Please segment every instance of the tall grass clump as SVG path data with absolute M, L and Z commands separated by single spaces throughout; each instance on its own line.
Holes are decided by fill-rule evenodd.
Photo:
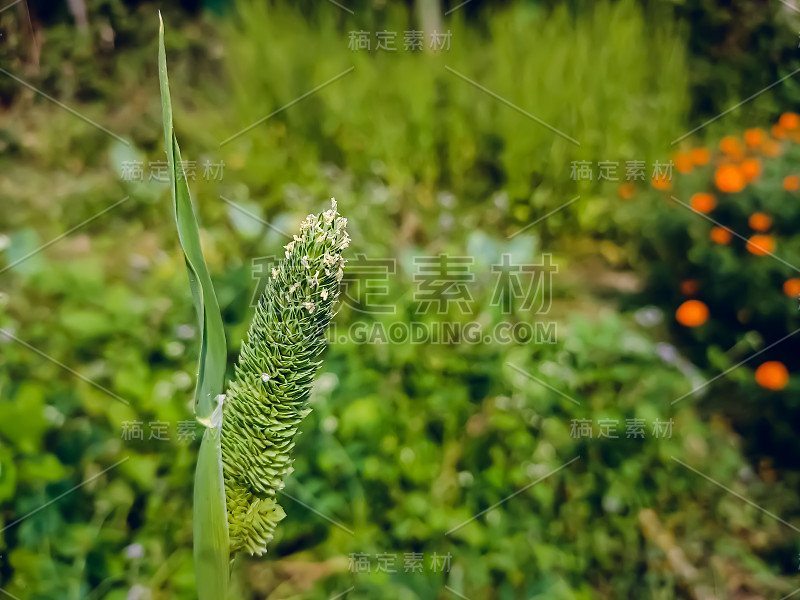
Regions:
M 439 190 L 451 191 L 467 208 L 497 193 L 506 193 L 509 201 L 503 216 L 521 222 L 564 204 L 580 188 L 581 202 L 548 220 L 546 227 L 554 233 L 575 230 L 576 220 L 592 233 L 611 222 L 618 199 L 597 194 L 597 178 L 580 186 L 571 179 L 571 161 L 622 162 L 618 175 L 625 181 L 625 161 L 668 162 L 672 140 L 685 130 L 687 71 L 681 32 L 671 22 L 648 23 L 641 7 L 632 1 L 601 2 L 577 14 L 564 4 L 549 10 L 529 3 L 487 8 L 479 23 L 466 21 L 460 10 L 444 19 L 441 31 L 450 33 L 449 48 L 431 52 L 427 32 L 423 51 L 405 50 L 404 32 L 421 28 L 409 7 L 391 3 L 376 13 L 306 15 L 288 5 L 241 0 L 235 4 L 235 18 L 223 26 L 225 72 L 230 79 L 230 110 L 223 116 L 212 115 L 202 134 L 215 144 L 343 73 L 340 77 L 251 131 L 223 144 L 222 155 L 237 179 L 275 206 L 284 201 L 282 184 L 301 184 L 314 193 L 326 188 L 316 164 L 329 163 L 346 169 L 358 181 L 379 181 L 415 209 L 430 209 Z M 351 31 L 372 33 L 370 51 L 349 49 Z M 377 50 L 376 31 L 396 32 L 395 51 Z M 253 44 L 253 39 L 270 39 L 270 44 Z M 535 120 L 506 104 L 504 100 L 533 116 Z

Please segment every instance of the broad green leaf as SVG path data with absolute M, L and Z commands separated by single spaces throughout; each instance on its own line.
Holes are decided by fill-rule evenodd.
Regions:
M 195 478 L 194 505 L 194 544 L 195 578 L 199 600 L 225 600 L 229 578 L 229 536 L 221 457 L 219 407 L 216 398 L 222 393 L 226 361 L 226 344 L 220 311 L 211 280 L 202 253 L 197 225 L 186 178 L 183 173 L 179 147 L 172 127 L 172 113 L 168 82 L 164 41 L 163 19 L 159 31 L 159 69 L 165 142 L 176 222 L 180 241 L 184 252 L 192 294 L 201 333 L 201 343 L 195 401 L 195 415 L 208 428 L 201 444 Z

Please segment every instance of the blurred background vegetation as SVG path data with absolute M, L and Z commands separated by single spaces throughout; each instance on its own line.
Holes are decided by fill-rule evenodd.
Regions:
M 365 314 L 343 305 L 336 331 L 354 324 L 419 320 L 413 258 L 443 253 L 476 258 L 470 315 L 424 315 L 424 321 L 540 322 L 521 306 L 501 315 L 486 284 L 504 253 L 525 264 L 549 252 L 558 266 L 549 318 L 559 326 L 554 344 L 333 343 L 327 353 L 282 502 L 287 514 L 265 560 L 236 559 L 236 598 L 534 599 L 633 598 L 751 599 L 788 597 L 798 588 L 800 455 L 795 438 L 800 409 L 798 314 L 800 247 L 800 120 L 797 116 L 800 10 L 782 2 L 691 0 L 436 2 L 347 1 L 158 3 L 116 0 L 39 2 L 24 0 L 0 12 L 0 518 L 0 591 L 23 599 L 192 599 L 191 484 L 198 441 L 187 434 L 197 348 L 192 309 L 166 188 L 155 165 L 164 159 L 156 66 L 157 9 L 164 13 L 177 136 L 185 158 L 197 162 L 191 186 L 234 360 L 247 325 L 261 257 L 280 255 L 286 232 L 334 195 L 351 226 L 352 254 L 397 261 L 387 288 L 394 314 Z M 451 32 L 448 50 L 403 51 L 403 31 L 435 29 Z M 378 31 L 398 31 L 397 52 L 374 50 Z M 624 424 L 617 438 L 598 438 L 597 423 L 604 418 Z M 626 181 L 624 164 L 634 160 L 647 164 L 645 181 Z M 353 31 L 371 32 L 373 50 L 350 50 Z M 619 162 L 618 181 L 598 180 L 597 164 Z M 633 418 L 647 423 L 644 438 L 626 437 L 624 423 Z M 654 162 L 675 164 L 673 178 L 651 181 Z M 421 573 L 402 568 L 409 552 L 424 556 Z M 396 556 L 395 573 L 377 571 L 379 554 Z M 354 572 L 354 555 L 370 557 L 371 572 Z M 593 165 L 593 178 L 573 176 L 578 161 Z M 653 423 L 672 421 L 671 436 L 654 436 Z M 576 423 L 594 423 L 593 437 L 575 435 Z M 450 557 L 449 570 L 431 567 L 433 555 Z M 167 424 L 167 440 L 153 436 L 153 423 Z M 135 422 L 143 424 L 143 439 L 129 439 Z M 131 177 L 131 164 L 143 164 L 142 177 Z M 252 129 L 236 133 L 290 104 Z

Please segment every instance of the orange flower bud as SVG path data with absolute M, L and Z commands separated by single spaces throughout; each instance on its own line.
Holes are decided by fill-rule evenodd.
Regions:
M 775 244 L 774 239 L 768 235 L 755 234 L 749 239 L 746 246 L 748 251 L 755 255 L 761 256 L 773 253 L 775 248 Z
M 746 180 L 740 169 L 735 166 L 727 164 L 722 164 L 716 169 L 715 176 L 715 183 L 720 191 L 728 193 L 734 193 L 742 191 L 746 185 Z
M 710 193 L 696 193 L 691 197 L 690 202 L 691 207 L 695 210 L 702 213 L 710 213 L 716 206 L 716 200 Z
M 710 233 L 711 240 L 718 244 L 727 245 L 732 240 L 732 235 L 728 229 L 721 227 L 713 227 Z
M 782 114 L 779 120 L 778 125 L 785 130 L 793 130 L 797 129 L 800 125 L 800 116 L 794 113 L 789 112 Z
M 770 228 L 772 221 L 771 217 L 763 213 L 753 213 L 749 218 L 748 222 L 751 228 L 757 231 L 764 231 Z
M 796 278 L 791 278 L 786 281 L 783 286 L 783 292 L 788 296 L 794 298 L 800 298 L 800 279 Z
M 755 379 L 758 384 L 764 388 L 777 391 L 785 388 L 789 381 L 789 374 L 787 369 L 783 363 L 776 361 L 769 361 L 760 365 L 756 370 L 755 375 Z
M 679 323 L 688 327 L 696 327 L 702 325 L 708 320 L 709 312 L 708 307 L 702 302 L 698 300 L 687 300 L 679 306 L 676 312 L 676 318 Z
M 753 147 L 757 147 L 761 145 L 764 140 L 764 132 L 760 129 L 755 128 L 746 130 L 744 135 L 745 141 L 747 145 Z

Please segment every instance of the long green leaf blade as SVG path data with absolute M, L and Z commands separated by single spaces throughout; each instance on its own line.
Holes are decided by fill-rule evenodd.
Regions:
M 196 586 L 199 600 L 225 600 L 229 582 L 229 537 L 221 455 L 220 429 L 207 429 L 201 444 L 195 477 L 194 498 L 194 562 Z
M 184 253 L 201 336 L 201 344 L 195 400 L 195 413 L 200 420 L 208 420 L 216 406 L 215 397 L 222 392 L 226 365 L 226 344 L 222 319 L 210 276 L 206 267 L 201 248 L 198 226 L 194 213 L 187 181 L 182 165 L 179 147 L 173 129 L 171 103 L 168 82 L 165 51 L 163 39 L 164 32 L 162 20 L 159 36 L 159 69 L 166 150 L 175 215 L 179 238 Z
M 201 337 L 201 343 L 195 399 L 195 415 L 207 428 L 201 444 L 195 478 L 194 503 L 194 556 L 197 591 L 199 600 L 222 600 L 226 597 L 229 579 L 229 536 L 220 444 L 221 412 L 217 397 L 222 393 L 227 355 L 223 325 L 212 282 L 203 258 L 198 228 L 172 122 L 172 110 L 168 84 L 163 23 L 162 19 L 159 31 L 159 72 L 165 140 L 175 217 L 180 241 L 185 257 L 193 301 L 196 309 Z

